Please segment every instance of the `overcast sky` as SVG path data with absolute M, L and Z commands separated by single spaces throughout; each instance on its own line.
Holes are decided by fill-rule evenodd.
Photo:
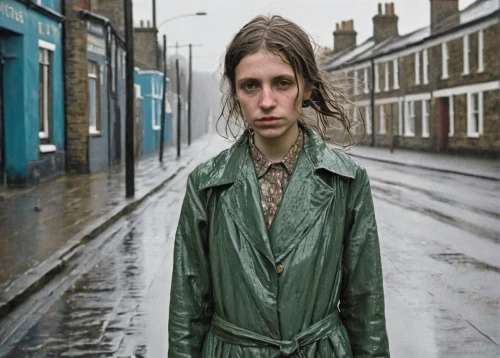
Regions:
M 297 23 L 309 33 L 319 45 L 333 47 L 333 33 L 336 23 L 345 20 L 353 19 L 359 45 L 372 35 L 373 27 L 372 18 L 377 11 L 378 0 L 157 0 L 157 18 L 158 24 L 170 17 L 202 11 L 207 12 L 207 16 L 184 17 L 170 21 L 159 29 L 160 36 L 166 32 L 169 46 L 177 42 L 181 45 L 190 43 L 203 46 L 193 48 L 193 69 L 199 71 L 214 71 L 218 69 L 225 48 L 235 33 L 247 22 L 258 14 L 278 14 L 288 18 Z M 399 33 L 404 35 L 430 23 L 430 0 L 392 0 L 395 4 L 395 11 L 399 18 Z M 141 18 L 145 22 L 152 19 L 152 0 L 133 0 L 134 8 L 134 21 L 137 27 Z M 475 0 L 459 0 L 460 10 L 471 4 Z M 181 49 L 184 53 L 187 57 L 187 49 Z

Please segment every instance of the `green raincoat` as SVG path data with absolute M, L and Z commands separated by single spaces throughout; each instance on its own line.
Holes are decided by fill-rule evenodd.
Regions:
M 176 237 L 169 321 L 169 358 L 201 357 L 208 358 L 330 357 L 390 357 L 385 321 L 383 286 L 378 237 L 369 181 L 364 169 L 347 156 L 328 147 L 319 136 L 309 129 L 303 128 L 305 136 L 304 148 L 300 154 L 291 179 L 270 228 L 266 230 L 257 178 L 248 147 L 248 133 L 244 134 L 231 148 L 199 166 L 190 174 Z

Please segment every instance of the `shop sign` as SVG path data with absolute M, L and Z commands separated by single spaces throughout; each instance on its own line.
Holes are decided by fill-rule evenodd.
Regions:
M 24 24 L 25 20 L 25 14 L 23 10 L 19 9 L 18 9 L 3 2 L 0 2 L 0 17 L 4 17 L 14 21 L 21 24 Z
M 87 33 L 87 51 L 102 56 L 106 56 L 106 43 L 104 35 L 105 35 L 103 27 L 89 22 L 87 24 L 88 35 Z

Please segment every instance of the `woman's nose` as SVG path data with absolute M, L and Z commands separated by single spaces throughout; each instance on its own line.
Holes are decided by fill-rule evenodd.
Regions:
M 276 100 L 273 92 L 272 89 L 268 88 L 263 88 L 261 93 L 260 104 L 259 102 L 260 107 L 265 108 L 271 108 L 275 106 L 276 106 Z

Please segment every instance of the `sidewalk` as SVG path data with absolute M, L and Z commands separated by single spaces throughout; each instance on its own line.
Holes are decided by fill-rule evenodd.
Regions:
M 227 143 L 216 135 L 206 135 L 181 151 L 181 158 L 176 160 L 176 148 L 166 148 L 163 163 L 158 162 L 158 153 L 146 154 L 135 162 L 135 198 L 125 198 L 125 170 L 123 165 L 85 175 L 66 175 L 55 180 L 29 189 L 4 189 L 0 194 L 0 319 L 10 312 L 13 308 L 42 287 L 56 274 L 64 269 L 66 264 L 88 241 L 93 239 L 123 216 L 132 211 L 150 195 L 158 190 L 193 160 L 202 161 L 207 159 L 228 147 Z
M 351 156 L 366 159 L 413 167 L 438 171 L 500 181 L 500 160 L 496 159 L 482 159 L 470 157 L 455 156 L 450 154 L 423 152 L 406 150 L 396 148 L 392 154 L 388 148 L 373 147 L 357 145 L 344 151 Z

